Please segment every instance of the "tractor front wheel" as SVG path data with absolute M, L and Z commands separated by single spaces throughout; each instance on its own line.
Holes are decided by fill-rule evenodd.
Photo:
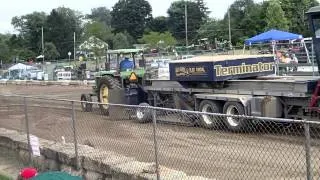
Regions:
M 151 106 L 147 103 L 140 103 L 139 106 L 143 106 L 144 107 L 140 107 L 136 109 L 136 120 L 140 123 L 146 123 L 151 121 L 152 119 L 152 110 L 153 109 L 147 108 Z
M 82 94 L 81 97 L 81 107 L 84 112 L 91 112 L 93 110 L 92 107 L 93 104 L 91 103 L 92 101 L 91 95 L 87 94 Z

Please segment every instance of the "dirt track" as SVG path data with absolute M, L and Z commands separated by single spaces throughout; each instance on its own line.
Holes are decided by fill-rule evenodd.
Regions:
M 208 130 L 201 128 L 171 125 L 162 123 L 157 126 L 157 138 L 160 152 L 159 159 L 161 165 L 184 171 L 188 174 L 220 179 L 278 179 L 283 178 L 306 179 L 305 157 L 303 132 L 297 128 L 289 130 L 272 126 L 262 127 L 263 131 L 238 134 L 217 130 Z M 149 162 L 154 160 L 153 138 L 152 124 L 139 124 L 128 118 L 129 114 L 122 110 L 120 121 L 100 115 L 98 111 L 86 113 L 81 111 L 76 103 L 76 123 L 79 143 L 89 142 L 96 147 L 114 151 L 133 157 L 141 161 Z M 44 138 L 60 141 L 62 136 L 66 137 L 66 141 L 73 142 L 70 102 L 58 102 L 39 100 L 28 100 L 28 116 L 30 123 L 30 132 Z M 15 86 L 0 86 L 0 94 L 6 93 L 33 95 L 39 95 L 47 97 L 64 98 L 79 100 L 80 94 L 86 92 L 90 92 L 91 88 L 83 87 L 55 86 Z M 0 97 L 0 126 L 13 129 L 25 129 L 25 117 L 22 99 L 16 98 Z M 320 154 L 319 147 L 314 145 L 312 149 L 312 163 L 315 172 L 319 175 Z M 316 140 L 314 144 L 320 144 Z M 294 136 L 291 134 L 297 134 L 301 135 Z

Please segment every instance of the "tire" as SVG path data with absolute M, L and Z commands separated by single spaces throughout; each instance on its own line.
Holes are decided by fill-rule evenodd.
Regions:
M 232 117 L 225 117 L 224 119 L 227 126 L 229 130 L 239 132 L 237 131 L 245 130 L 247 127 L 248 121 L 245 119 L 238 118 Z M 223 113 L 229 115 L 245 115 L 245 110 L 243 105 L 237 102 L 226 102 L 223 108 Z
M 84 112 L 92 112 L 93 109 L 92 108 L 93 104 L 91 103 L 81 102 L 81 107 Z M 81 101 L 93 102 L 92 101 L 92 99 L 90 95 L 88 94 L 82 94 L 81 97 Z
M 136 120 L 140 123 L 146 123 L 151 121 L 152 119 L 152 110 L 148 108 L 140 107 L 136 109 Z M 139 106 L 151 106 L 147 103 L 140 103 Z
M 199 111 L 201 112 L 214 113 L 220 113 L 222 112 L 222 108 L 220 104 L 217 102 L 208 100 L 204 100 L 200 103 L 199 107 Z M 211 115 L 206 115 L 202 114 L 200 118 L 200 124 L 201 126 L 209 129 L 220 126 L 221 124 L 221 117 L 214 117 Z
M 118 79 L 115 78 L 110 76 L 105 76 L 101 78 L 98 86 L 98 90 L 99 90 L 97 95 L 98 99 L 98 102 L 104 104 L 99 104 L 99 107 L 103 115 L 109 115 L 109 104 L 108 106 L 109 100 L 109 89 L 121 89 L 121 84 Z

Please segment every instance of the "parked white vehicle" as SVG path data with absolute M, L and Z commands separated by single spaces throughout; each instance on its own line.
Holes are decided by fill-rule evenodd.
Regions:
M 60 80 L 71 80 L 71 75 L 72 77 L 71 71 L 59 71 L 61 72 L 57 72 L 57 78 L 58 82 Z

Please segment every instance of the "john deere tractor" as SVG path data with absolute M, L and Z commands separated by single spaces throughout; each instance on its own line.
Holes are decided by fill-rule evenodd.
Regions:
M 103 104 L 99 105 L 100 109 L 103 114 L 108 115 L 109 113 L 109 108 L 108 103 L 123 104 L 136 104 L 134 100 L 126 97 L 136 94 L 135 98 L 141 96 L 137 94 L 143 92 L 139 90 L 142 83 L 145 72 L 145 62 L 142 49 L 120 49 L 116 50 L 107 50 L 107 59 L 105 65 L 105 70 L 100 71 L 95 74 L 95 85 L 91 94 L 81 94 L 81 101 L 85 101 L 92 102 L 92 96 L 97 96 L 98 102 Z M 82 109 L 85 111 L 92 111 L 92 104 L 83 102 L 82 105 Z M 136 56 L 140 54 L 142 58 L 138 61 L 136 60 Z M 130 101 L 132 102 L 128 102 L 128 98 Z

